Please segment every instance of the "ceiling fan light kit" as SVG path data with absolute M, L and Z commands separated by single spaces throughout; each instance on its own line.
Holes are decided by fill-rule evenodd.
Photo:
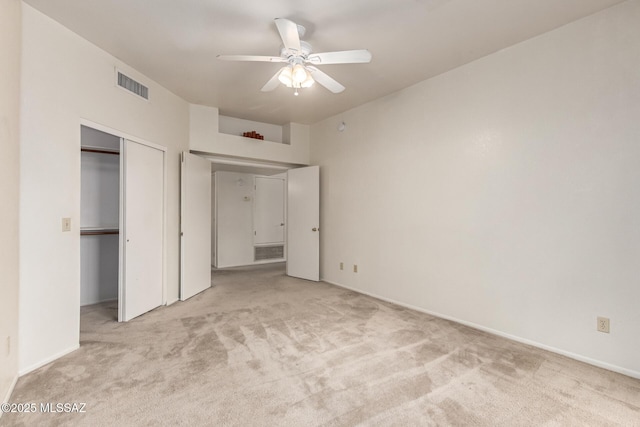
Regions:
M 298 89 L 311 87 L 315 82 L 310 74 L 303 65 L 299 63 L 293 66 L 289 65 L 282 68 L 278 73 L 278 80 L 287 87 L 295 89 L 294 95 L 298 96 Z
M 316 81 L 333 93 L 339 93 L 345 90 L 345 87 L 313 65 L 364 63 L 370 62 L 372 57 L 370 52 L 366 50 L 356 50 L 320 53 L 312 53 L 312 46 L 308 43 L 299 39 L 306 33 L 304 27 L 284 18 L 276 18 L 275 23 L 283 42 L 280 52 L 280 57 L 276 57 L 245 55 L 218 55 L 217 59 L 235 61 L 272 62 L 287 63 L 264 85 L 261 91 L 266 92 L 275 90 L 280 83 L 294 90 L 294 95 L 298 96 L 298 89 L 311 87 Z

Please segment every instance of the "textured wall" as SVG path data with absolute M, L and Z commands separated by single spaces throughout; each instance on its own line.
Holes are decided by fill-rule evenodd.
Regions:
M 19 246 L 18 234 L 19 178 L 19 130 L 21 30 L 21 0 L 3 0 L 0 4 L 0 237 L 0 399 L 4 399 L 17 375 L 18 365 L 18 306 L 19 272 L 18 250 Z M 11 341 L 9 351 L 7 351 L 7 341 L 9 337 Z
M 312 163 L 321 165 L 322 273 L 324 279 L 526 341 L 640 377 L 640 311 L 636 308 L 640 297 L 640 220 L 640 167 L 640 119 L 640 1 L 624 3 L 312 126 Z M 611 317 L 611 334 L 596 332 L 596 316 Z M 340 134 L 335 127 L 344 120 L 348 128 Z M 352 273 L 351 264 L 359 264 L 359 273 Z M 339 263 L 344 262 L 349 267 L 339 271 Z
M 126 135 L 168 147 L 165 265 L 168 302 L 174 301 L 178 298 L 179 275 L 179 152 L 188 149 L 189 131 L 189 109 L 187 103 L 157 84 L 26 4 L 23 8 L 23 46 L 21 139 L 20 270 L 20 373 L 26 372 L 75 348 L 79 339 L 80 273 L 80 126 L 83 119 L 102 125 Z M 139 98 L 115 86 L 115 67 L 148 86 L 150 90 L 149 102 Z M 72 217 L 72 232 L 61 233 L 62 217 Z

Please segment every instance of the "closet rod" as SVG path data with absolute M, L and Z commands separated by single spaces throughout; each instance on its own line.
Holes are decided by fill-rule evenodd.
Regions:
M 99 231 L 97 230 L 93 231 L 85 230 L 81 230 L 80 234 L 83 235 L 115 235 L 119 234 L 119 230 L 103 230 Z
M 116 151 L 107 149 L 95 148 L 85 147 L 81 147 L 81 151 L 84 152 L 100 153 L 105 154 L 120 155 L 119 151 Z

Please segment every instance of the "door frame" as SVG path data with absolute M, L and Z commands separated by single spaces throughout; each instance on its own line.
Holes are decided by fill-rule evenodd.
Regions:
M 163 265 L 162 278 L 162 305 L 167 305 L 176 301 L 167 302 L 167 241 L 167 211 L 168 165 L 167 147 L 148 141 L 121 131 L 84 118 L 80 118 L 80 122 L 77 129 L 80 133 L 80 126 L 84 126 L 107 133 L 122 139 L 127 139 L 133 142 L 159 150 L 163 152 L 163 210 L 162 214 L 163 242 L 163 254 L 162 261 Z M 119 248 L 119 258 L 121 264 L 122 262 L 122 246 L 120 243 Z M 123 156 L 120 156 L 120 165 L 121 171 L 123 166 Z M 123 183 L 120 179 L 120 191 L 122 192 Z M 121 225 L 123 219 L 121 216 L 119 219 Z M 121 298 L 119 284 L 119 299 Z M 78 287 L 78 296 L 81 289 Z M 119 277 L 119 283 L 123 278 Z M 77 286 L 81 287 L 79 281 Z M 119 304 L 119 312 L 120 310 L 120 302 Z

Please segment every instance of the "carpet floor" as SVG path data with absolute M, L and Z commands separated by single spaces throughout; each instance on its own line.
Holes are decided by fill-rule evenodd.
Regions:
M 640 381 L 564 357 L 323 283 L 311 282 L 285 277 L 282 265 L 216 271 L 213 287 L 185 302 L 162 307 L 126 323 L 116 323 L 117 304 L 109 303 L 81 308 L 81 349 L 20 378 L 12 396 L 12 403 L 37 403 L 37 413 L 3 414 L 0 424 L 12 426 L 75 425 L 91 426 L 226 425 L 249 426 L 342 426 L 365 425 L 402 426 L 574 426 L 640 425 Z M 83 413 L 40 413 L 40 403 L 86 403 Z

